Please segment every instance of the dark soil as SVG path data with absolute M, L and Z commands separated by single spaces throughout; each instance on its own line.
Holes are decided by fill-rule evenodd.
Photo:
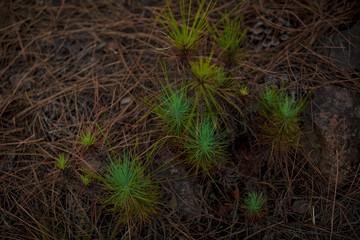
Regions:
M 245 42 L 244 58 L 233 66 L 237 82 L 250 87 L 251 93 L 247 99 L 236 99 L 248 117 L 242 119 L 235 112 L 231 119 L 232 135 L 231 157 L 228 162 L 212 170 L 213 181 L 205 174 L 193 175 L 186 166 L 180 164 L 176 174 L 188 173 L 184 180 L 172 181 L 170 174 L 162 173 L 160 186 L 161 196 L 158 213 L 142 225 L 120 224 L 100 202 L 104 194 L 103 185 L 94 179 L 88 187 L 81 183 L 79 167 L 101 172 L 109 161 L 107 154 L 111 150 L 95 124 L 99 124 L 115 152 L 121 155 L 124 149 L 132 151 L 137 143 L 136 151 L 139 155 L 151 148 L 163 135 L 148 107 L 142 100 L 156 95 L 160 90 L 158 81 L 163 75 L 159 59 L 166 59 L 170 77 L 176 73 L 180 63 L 171 50 L 158 50 L 170 46 L 163 34 L 164 30 L 154 16 L 154 12 L 159 12 L 166 4 L 162 1 L 141 0 L 137 1 L 113 0 L 104 1 L 86 0 L 13 1 L 5 0 L 0 3 L 0 218 L 0 239 L 9 239 L 360 239 L 360 186 L 359 161 L 341 184 L 323 176 L 316 164 L 309 157 L 310 153 L 301 148 L 286 162 L 270 158 L 270 149 L 263 144 L 256 131 L 256 93 L 266 83 L 276 84 L 286 78 L 286 88 L 301 93 L 315 91 L 323 86 L 334 85 L 347 89 L 356 94 L 360 93 L 359 69 L 343 67 L 330 58 L 331 37 L 355 24 L 360 11 L 358 1 L 296 1 L 248 0 L 239 7 L 237 14 L 243 14 L 243 26 L 253 29 L 260 20 L 266 23 L 269 30 L 261 36 L 250 30 Z M 254 221 L 248 218 L 241 207 L 246 193 L 253 190 L 263 192 L 266 197 L 267 214 Z M 155 168 L 173 155 L 175 150 L 170 147 L 163 147 L 150 156 L 151 167 Z M 81 132 L 89 128 L 99 139 L 95 147 L 89 149 L 78 143 Z M 228 9 L 234 9 L 235 1 L 218 1 L 209 20 L 214 22 Z M 63 171 L 56 168 L 55 161 L 61 152 L 70 158 L 70 167 Z M 208 55 L 212 46 L 209 41 L 197 54 Z M 179 1 L 170 1 L 173 10 L 179 16 Z M 193 0 L 193 11 L 200 2 Z

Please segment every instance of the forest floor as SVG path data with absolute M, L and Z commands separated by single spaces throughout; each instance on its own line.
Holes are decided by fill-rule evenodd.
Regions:
M 160 62 L 166 61 L 171 81 L 179 67 L 179 61 L 169 47 L 170 43 L 164 35 L 164 29 L 154 15 L 166 7 L 165 1 L 145 0 L 134 1 L 126 0 L 28 1 L 20 0 L 0 2 L 0 214 L 0 239 L 319 239 L 360 239 L 360 176 L 358 171 L 351 173 L 350 181 L 339 186 L 324 178 L 308 157 L 309 153 L 299 149 L 286 167 L 279 159 L 278 168 L 268 162 L 272 150 L 263 145 L 256 134 L 256 116 L 257 89 L 270 81 L 286 81 L 286 87 L 307 93 L 328 85 L 340 86 L 360 94 L 359 74 L 338 64 L 329 57 L 332 36 L 354 24 L 360 7 L 356 1 L 297 1 L 247 0 L 237 8 L 234 14 L 243 14 L 242 27 L 250 29 L 245 38 L 243 57 L 233 68 L 232 73 L 238 83 L 251 89 L 247 99 L 237 99 L 240 108 L 249 114 L 246 124 L 241 120 L 232 123 L 230 154 L 228 162 L 211 170 L 211 177 L 201 173 L 194 175 L 186 164 L 172 170 L 186 174 L 176 183 L 169 173 L 161 175 L 163 179 L 158 185 L 160 196 L 156 209 L 157 213 L 141 225 L 119 223 L 102 203 L 105 192 L 103 184 L 95 179 L 87 186 L 82 183 L 80 167 L 86 167 L 101 174 L 109 162 L 107 155 L 111 150 L 96 125 L 100 126 L 115 153 L 121 156 L 124 150 L 146 155 L 159 139 L 164 137 L 157 120 L 144 100 L 156 97 L 161 88 L 159 81 L 165 77 Z M 249 190 L 261 191 L 266 198 L 266 213 L 259 219 L 249 220 L 242 207 L 244 198 Z M 164 145 L 149 155 L 149 171 L 176 154 L 171 146 Z M 226 10 L 231 11 L 236 5 L 236 1 L 219 1 L 211 12 L 209 21 L 215 24 Z M 89 128 L 98 140 L 94 148 L 87 148 L 79 144 L 79 135 Z M 62 171 L 54 165 L 60 153 L 69 158 L 69 167 Z M 261 21 L 268 26 L 267 36 L 258 36 L 256 29 Z M 208 56 L 213 48 L 212 42 L 206 41 L 199 54 Z M 180 17 L 178 1 L 169 1 L 176 17 Z M 200 1 L 193 0 L 193 13 Z M 194 195 L 185 197 L 178 189 Z M 235 112 L 232 119 L 242 119 Z M 190 210 L 195 203 L 198 209 Z

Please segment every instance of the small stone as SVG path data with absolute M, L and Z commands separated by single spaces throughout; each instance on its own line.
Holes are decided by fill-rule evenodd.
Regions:
M 132 99 L 131 97 L 126 97 L 122 99 L 120 103 L 122 105 L 124 105 L 130 103 Z
M 264 22 L 260 21 L 256 23 L 253 27 L 254 28 L 258 28 L 263 25 L 264 25 Z
M 296 212 L 300 214 L 303 214 L 309 211 L 310 207 L 309 201 L 305 200 L 297 200 L 299 201 L 295 201 L 292 206 L 292 211 Z
M 263 32 L 265 30 L 263 28 L 259 27 L 257 28 L 252 28 L 251 31 L 253 33 L 256 35 L 257 35 Z

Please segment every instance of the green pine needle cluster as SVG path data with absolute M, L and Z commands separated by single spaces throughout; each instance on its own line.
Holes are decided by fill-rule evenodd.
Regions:
M 156 183 L 153 182 L 151 175 L 148 171 L 148 158 L 152 155 L 153 149 L 145 160 L 141 159 L 135 155 L 135 150 L 137 145 L 136 141 L 134 152 L 131 154 L 125 151 L 122 157 L 117 157 L 106 137 L 100 127 L 97 125 L 109 146 L 111 150 L 113 157 L 109 156 L 110 164 L 106 166 L 106 171 L 101 173 L 96 173 L 84 168 L 78 169 L 85 174 L 80 176 L 82 181 L 86 187 L 94 178 L 104 184 L 104 189 L 106 193 L 103 197 L 102 200 L 103 205 L 107 207 L 108 211 L 114 215 L 120 223 L 142 224 L 146 222 L 152 215 L 156 213 L 156 206 L 158 203 L 159 194 Z
M 252 219 L 258 218 L 262 217 L 265 213 L 266 211 L 265 206 L 264 206 L 266 202 L 266 198 L 264 198 L 262 193 L 259 194 L 259 193 L 252 191 L 253 192 L 248 192 L 247 196 L 245 197 L 243 201 L 245 203 L 240 207 L 243 208 L 245 210 L 245 214 Z
M 80 175 L 81 180 L 85 186 L 89 185 L 91 181 L 91 177 L 88 175 Z
M 215 5 L 210 0 L 206 8 L 205 6 L 206 0 L 202 0 L 198 8 L 193 21 L 190 21 L 191 15 L 190 17 L 192 1 L 190 0 L 188 9 L 185 9 L 185 0 L 180 1 L 181 24 L 178 24 L 178 22 L 175 18 L 174 14 L 170 7 L 168 0 L 166 0 L 167 6 L 168 11 L 164 10 L 160 12 L 162 13 L 155 16 L 165 29 L 167 33 L 166 34 L 168 39 L 174 47 L 178 50 L 179 54 L 185 58 L 190 54 L 195 51 L 196 48 L 204 42 L 204 36 L 207 32 L 208 23 L 207 20 L 208 15 Z
M 231 52 L 231 57 L 235 57 L 240 51 L 246 32 L 240 30 L 241 17 L 231 21 L 227 12 L 222 20 L 212 26 L 208 23 L 208 19 L 217 1 L 211 1 L 201 0 L 195 13 L 192 17 L 192 0 L 185 8 L 185 0 L 180 0 L 180 16 L 178 20 L 171 8 L 168 0 L 166 0 L 166 9 L 162 11 L 156 17 L 165 30 L 166 37 L 175 49 L 177 54 L 186 64 L 182 65 L 185 74 L 180 85 L 170 86 L 166 68 L 164 66 L 165 84 L 160 81 L 161 91 L 155 101 L 149 104 L 158 119 L 159 124 L 164 132 L 177 138 L 180 147 L 186 155 L 186 160 L 197 172 L 200 168 L 208 173 L 210 168 L 225 160 L 227 155 L 226 151 L 229 144 L 227 140 L 227 132 L 221 130 L 220 126 L 227 126 L 228 119 L 227 108 L 231 106 L 241 113 L 241 108 L 232 101 L 243 93 L 248 93 L 246 88 L 242 88 L 231 75 L 230 71 L 214 61 L 213 52 L 207 57 L 194 57 L 196 50 L 201 50 L 206 39 L 213 38 L 213 43 L 218 44 L 223 51 Z
M 160 82 L 162 90 L 157 99 L 156 105 L 151 106 L 154 108 L 154 112 L 157 116 L 159 118 L 159 122 L 165 132 L 177 136 L 181 136 L 184 132 L 187 124 L 190 118 L 192 100 L 187 97 L 187 93 L 186 88 L 182 87 L 178 90 L 172 88 L 169 83 L 166 71 L 166 68 L 165 71 L 166 86 Z
M 221 67 L 216 64 L 212 64 L 212 57 L 213 53 L 211 53 L 209 57 L 204 58 L 200 57 L 198 61 L 193 61 L 189 62 L 193 76 L 186 82 L 186 87 L 193 93 L 195 100 L 193 106 L 192 113 L 194 113 L 196 108 L 201 111 L 201 107 L 205 106 L 208 112 L 221 118 L 226 125 L 226 114 L 222 105 L 226 103 L 232 106 L 241 113 L 241 109 L 231 100 L 237 95 L 239 95 L 241 90 L 240 85 L 235 82 L 234 78 L 228 77 L 228 73 Z
M 265 135 L 265 138 L 269 139 L 271 145 L 275 153 L 279 153 L 298 147 L 298 141 L 301 131 L 299 124 L 301 120 L 301 113 L 307 105 L 307 99 L 309 95 L 298 100 L 295 99 L 295 94 L 288 95 L 284 89 L 266 88 L 262 93 L 259 100 L 261 104 L 260 114 L 265 121 L 265 125 L 262 125 L 262 129 Z
M 57 159 L 55 165 L 56 163 L 56 167 L 57 167 L 61 170 L 65 170 L 69 165 L 68 156 L 65 158 L 64 154 L 59 154 L 59 155 Z
M 212 52 L 210 56 L 205 58 L 205 61 L 203 57 L 200 57 L 198 61 L 191 61 L 189 62 L 192 72 L 198 81 L 198 84 L 205 84 L 209 82 L 212 82 L 218 75 L 221 72 L 222 68 L 216 65 L 211 63 L 213 53 Z
M 89 129 L 85 132 L 87 133 L 82 132 L 82 134 L 80 136 L 81 141 L 79 143 L 87 147 L 93 146 L 96 142 L 97 140 L 93 134 L 91 133 Z
M 228 144 L 226 131 L 221 131 L 218 117 L 210 112 L 206 104 L 204 109 L 200 109 L 199 105 L 195 97 L 190 97 L 189 86 L 181 85 L 177 91 L 175 87 L 170 86 L 166 70 L 164 66 L 165 84 L 159 82 L 162 88 L 161 92 L 157 97 L 154 103 L 147 104 L 152 108 L 152 112 L 156 114 L 161 129 L 167 134 L 175 137 L 177 145 L 185 154 L 185 162 L 192 166 L 196 171 L 201 170 L 205 170 L 209 175 L 209 170 L 217 164 L 225 161 Z M 201 110 L 205 113 L 200 113 Z
M 242 45 L 245 39 L 245 36 L 248 30 L 246 28 L 243 32 L 241 26 L 242 16 L 238 15 L 232 22 L 229 16 L 230 15 L 226 14 L 221 20 L 222 29 L 221 29 L 214 25 L 212 33 L 214 37 L 217 44 L 219 45 L 223 52 L 222 55 L 226 62 L 232 63 L 236 58 L 242 51 Z
M 189 134 L 186 138 L 185 148 L 187 153 L 188 157 L 186 161 L 188 163 L 196 169 L 196 173 L 200 168 L 209 174 L 209 169 L 210 169 L 218 163 L 222 163 L 226 160 L 227 154 L 228 143 L 226 139 L 226 132 L 222 131 L 217 131 L 216 124 L 213 123 L 212 118 L 208 117 L 201 121 L 200 121 L 194 126 L 189 130 Z
M 213 116 L 219 117 L 226 126 L 227 124 L 227 118 L 226 109 L 228 104 L 242 114 L 240 107 L 234 103 L 233 99 L 244 91 L 231 75 L 229 70 L 224 71 L 224 67 L 214 62 L 212 58 L 213 52 L 207 57 L 199 57 L 195 60 L 193 57 L 195 48 L 200 50 L 204 40 L 213 37 L 213 42 L 218 44 L 222 50 L 232 57 L 231 62 L 235 60 L 236 55 L 241 52 L 241 47 L 243 43 L 246 32 L 241 30 L 241 16 L 230 21 L 230 15 L 237 7 L 233 9 L 230 13 L 226 13 L 219 22 L 211 26 L 208 22 L 208 17 L 218 1 L 211 1 L 201 0 L 194 16 L 191 16 L 192 0 L 186 9 L 184 0 L 180 1 L 180 13 L 181 19 L 177 20 L 171 8 L 168 0 L 166 0 L 167 8 L 156 15 L 157 19 L 165 29 L 167 38 L 180 54 L 185 63 L 186 68 L 185 71 L 190 70 L 190 74 L 185 73 L 186 77 L 183 81 L 186 89 L 181 92 L 187 91 L 187 96 L 194 98 L 191 111 L 192 116 L 201 114 L 203 108 Z M 188 101 L 183 106 L 187 109 Z M 242 1 L 237 5 L 241 5 Z
M 106 185 L 105 188 L 108 194 L 104 200 L 104 204 L 110 206 L 110 212 L 117 216 L 121 222 L 125 222 L 142 223 L 149 219 L 150 216 L 157 212 L 155 207 L 158 197 L 158 192 L 150 177 L 146 172 L 146 167 L 139 162 L 137 158 L 131 158 L 129 154 L 125 153 L 124 154 L 122 159 L 118 158 L 111 159 L 111 164 L 107 168 L 107 172 L 102 179 Z
M 186 10 L 184 0 L 180 1 L 180 24 L 176 19 L 168 0 L 166 0 L 167 8 L 155 16 L 166 30 L 165 35 L 177 52 L 187 63 L 184 67 L 184 77 L 178 85 L 174 80 L 174 85 L 170 82 L 165 63 L 163 67 L 165 78 L 165 83 L 160 79 L 161 90 L 154 101 L 147 102 L 152 109 L 151 113 L 155 114 L 162 129 L 167 135 L 174 136 L 185 162 L 196 172 L 203 171 L 210 176 L 210 170 L 218 164 L 226 162 L 228 155 L 229 141 L 225 105 L 230 106 L 242 113 L 238 105 L 234 103 L 233 99 L 247 96 L 250 92 L 249 87 L 240 85 L 231 74 L 229 68 L 234 62 L 242 51 L 242 47 L 247 30 L 242 31 L 241 26 L 242 16 L 237 16 L 234 20 L 230 20 L 230 14 L 226 13 L 220 21 L 210 27 L 207 20 L 216 3 L 211 1 L 201 0 L 195 16 L 190 17 L 192 0 Z M 79 169 L 87 175 L 80 175 L 82 183 L 87 186 L 93 178 L 103 183 L 106 194 L 102 201 L 109 211 L 117 217 L 120 222 L 127 223 L 141 224 L 149 220 L 151 216 L 157 212 L 156 205 L 158 204 L 159 194 L 156 184 L 152 181 L 152 175 L 148 173 L 148 161 L 141 161 L 135 154 L 124 153 L 122 158 L 116 156 L 108 141 L 113 154 L 105 173 L 94 173 L 85 169 Z M 300 115 L 307 103 L 307 97 L 297 100 L 294 94 L 288 95 L 284 89 L 279 90 L 267 87 L 261 94 L 259 100 L 261 107 L 259 111 L 263 123 L 261 127 L 273 150 L 280 152 L 285 148 L 297 147 L 300 130 L 299 123 L 301 119 Z M 253 219 L 262 217 L 266 211 L 265 207 L 266 199 L 262 193 L 248 192 L 241 207 L 245 210 L 246 215 Z M 200 56 L 196 58 L 189 57 L 206 41 L 207 33 L 222 50 L 221 56 L 225 59 L 225 64 L 220 65 L 212 58 L 214 54 L 213 49 L 208 57 Z M 88 130 L 80 135 L 80 144 L 89 147 L 94 145 L 97 141 L 94 135 Z M 55 163 L 59 169 L 64 170 L 69 166 L 68 158 L 61 153 Z M 100 132 L 105 136 L 99 126 Z

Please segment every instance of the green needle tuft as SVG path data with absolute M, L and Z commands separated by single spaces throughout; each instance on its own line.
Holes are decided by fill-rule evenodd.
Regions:
M 104 201 L 105 205 L 111 206 L 110 211 L 117 216 L 121 222 L 143 223 L 150 218 L 151 214 L 156 213 L 155 205 L 158 198 L 157 189 L 150 179 L 150 175 L 146 174 L 146 170 L 145 166 L 140 164 L 137 158 L 131 158 L 129 154 L 125 153 L 124 152 L 123 159 L 118 158 L 112 159 L 110 157 L 111 163 L 107 168 L 108 173 L 104 175 L 104 181 L 106 184 L 106 189 L 108 193 L 107 197 Z
M 191 5 L 192 1 L 190 0 L 188 10 L 185 9 L 185 0 L 180 1 L 181 23 L 182 24 L 178 24 L 178 22 L 175 18 L 174 14 L 171 9 L 168 0 L 166 0 L 167 6 L 167 11 L 165 10 L 161 11 L 161 14 L 156 14 L 156 17 L 166 30 L 166 35 L 168 39 L 174 47 L 178 50 L 179 54 L 185 58 L 187 58 L 190 53 L 194 52 L 197 47 L 202 44 L 204 40 L 204 36 L 207 32 L 208 23 L 207 18 L 211 10 L 214 8 L 215 4 L 210 0 L 206 8 L 205 6 L 206 0 L 201 1 L 196 13 L 193 17 L 192 23 L 190 23 L 191 15 L 190 17 L 191 9 Z
M 240 207 L 244 209 L 245 209 L 246 215 L 253 219 L 262 217 L 266 211 L 264 205 L 266 201 L 266 199 L 264 198 L 262 193 L 252 192 L 248 192 L 248 194 L 244 199 L 244 204 Z
M 82 132 L 82 134 L 80 136 L 81 141 L 79 143 L 83 145 L 88 147 L 93 145 L 95 144 L 97 140 L 93 134 L 91 133 L 89 129 L 85 132 L 87 133 Z
M 189 135 L 185 144 L 186 152 L 188 156 L 187 161 L 190 165 L 195 167 L 196 171 L 202 169 L 209 174 L 209 170 L 217 163 L 222 163 L 226 160 L 228 143 L 226 139 L 226 132 L 218 132 L 212 118 L 206 117 L 203 121 L 199 121 L 197 125 L 192 127 L 189 131 Z
M 60 170 L 66 170 L 64 169 L 68 167 L 68 156 L 65 158 L 64 154 L 59 154 L 59 157 L 57 158 L 56 165 Z

